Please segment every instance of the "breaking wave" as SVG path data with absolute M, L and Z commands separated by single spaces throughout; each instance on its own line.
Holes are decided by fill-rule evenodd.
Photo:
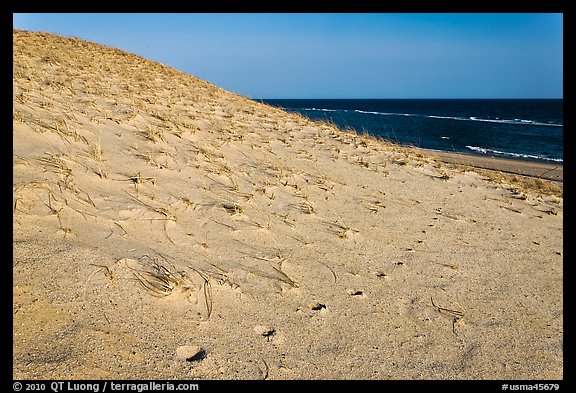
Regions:
M 493 149 L 479 147 L 475 146 L 471 146 L 467 145 L 466 148 L 479 153 L 490 155 L 496 155 L 506 157 L 506 156 L 515 158 L 520 159 L 530 159 L 550 161 L 554 162 L 563 163 L 563 159 L 553 158 L 535 155 L 517 153 L 509 152 L 505 152 Z

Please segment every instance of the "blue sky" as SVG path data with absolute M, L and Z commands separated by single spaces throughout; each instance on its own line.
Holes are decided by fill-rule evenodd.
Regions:
M 252 98 L 563 98 L 563 14 L 415 14 L 319 14 L 49 14 L 13 14 L 14 28 L 72 36 L 119 48 L 162 63 L 215 84 L 225 89 Z

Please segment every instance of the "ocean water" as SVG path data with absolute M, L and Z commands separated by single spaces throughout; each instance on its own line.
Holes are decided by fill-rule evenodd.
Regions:
M 478 99 L 454 100 L 448 99 L 260 99 L 258 101 L 299 113 L 314 120 L 322 120 L 332 122 L 343 129 L 353 129 L 360 133 L 366 133 L 405 145 L 413 145 L 421 148 L 462 153 L 555 163 L 563 163 L 563 99 L 526 99 L 520 100 L 502 99 L 498 100 Z

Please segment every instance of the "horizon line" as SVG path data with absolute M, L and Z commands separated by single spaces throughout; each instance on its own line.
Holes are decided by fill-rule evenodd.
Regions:
M 247 98 L 254 100 L 563 100 L 563 97 L 559 97 L 557 98 L 551 97 L 509 98 L 476 98 L 472 97 L 468 98 L 460 98 L 456 97 L 452 98 L 437 98 L 429 97 L 397 98 L 390 97 L 386 98 L 326 98 L 319 97 L 311 98 L 310 97 L 306 98 L 283 97 L 269 98 L 271 97 L 265 98 L 261 97 L 255 98 L 244 96 Z

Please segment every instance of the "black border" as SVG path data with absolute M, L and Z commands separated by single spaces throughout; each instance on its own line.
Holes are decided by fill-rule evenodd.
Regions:
M 463 1 L 458 4 L 442 0 L 419 3 L 397 1 L 393 4 L 354 1 L 346 3 L 289 1 L 285 2 L 270 2 L 266 4 L 250 2 L 227 2 L 223 4 L 213 1 L 183 2 L 161 3 L 161 11 L 156 2 L 112 2 L 103 0 L 95 2 L 51 2 L 13 1 L 10 7 L 12 12 L 6 15 L 6 51 L 3 58 L 6 62 L 12 56 L 9 28 L 12 29 L 12 13 L 41 12 L 134 12 L 136 7 L 138 12 L 214 12 L 219 13 L 276 12 L 392 12 L 453 13 L 457 12 L 474 13 L 513 12 L 564 13 L 564 49 L 564 78 L 564 111 L 565 145 L 569 154 L 564 153 L 564 200 L 572 198 L 571 170 L 573 158 L 569 152 L 575 147 L 572 142 L 576 127 L 574 116 L 576 86 L 574 76 L 576 69 L 573 54 L 576 44 L 576 34 L 574 30 L 575 2 L 571 0 L 543 0 L 536 2 L 501 1 L 497 2 L 483 1 L 472 4 Z M 229 388 L 246 388 L 252 390 L 279 388 L 314 389 L 314 388 L 344 390 L 353 389 L 437 389 L 460 392 L 467 388 L 477 388 L 487 392 L 502 391 L 502 385 L 550 383 L 559 384 L 562 392 L 569 386 L 574 386 L 574 364 L 571 360 L 573 339 L 571 335 L 573 323 L 571 318 L 564 318 L 564 379 L 560 381 L 518 380 L 390 380 L 383 381 L 343 380 L 223 381 L 184 381 L 198 384 L 201 391 Z M 564 314 L 569 317 L 574 296 L 571 281 L 564 281 Z M 564 277 L 572 278 L 570 262 L 574 261 L 570 247 L 564 247 L 564 270 Z M 12 379 L 12 369 L 3 368 L 14 387 L 14 383 L 43 382 L 48 388 L 54 380 L 20 381 Z M 179 381 L 149 380 L 109 380 L 117 383 L 166 382 L 176 383 Z M 564 203 L 564 216 L 571 219 L 573 208 L 570 203 Z M 12 117 L 9 113 L 10 106 L 7 102 L 3 107 L 7 110 L 4 118 L 8 122 Z M 570 245 L 570 227 L 567 238 L 564 234 L 564 245 Z M 6 97 L 10 93 L 8 79 L 5 85 Z M 87 380 L 81 382 L 102 384 L 104 382 Z M 3 212 L 12 211 L 7 205 Z M 12 299 L 11 292 L 5 299 Z M 7 304 L 7 312 L 13 308 Z M 11 124 L 5 130 L 12 128 Z
M 265 391 L 269 393 L 271 388 L 313 389 L 317 388 L 352 392 L 356 389 L 376 390 L 380 388 L 401 389 L 440 389 L 444 392 L 451 391 L 462 393 L 473 384 L 477 388 L 484 392 L 511 392 L 514 385 L 524 385 L 532 387 L 531 391 L 563 392 L 567 387 L 565 381 L 547 380 L 505 380 L 501 381 L 485 380 L 472 381 L 466 380 L 439 380 L 435 381 L 427 380 L 388 380 L 384 381 L 370 380 L 232 380 L 126 380 L 13 380 L 13 392 L 45 391 L 58 393 L 75 392 L 93 392 L 97 390 L 69 390 L 67 386 L 83 385 L 98 385 L 97 393 L 136 392 L 138 390 L 129 390 L 127 385 L 156 384 L 172 385 L 175 389 L 153 390 L 140 390 L 144 393 L 155 392 L 174 392 L 191 393 L 196 391 L 201 392 L 226 388 L 239 389 L 247 389 L 251 392 Z M 196 390 L 176 390 L 178 384 L 194 384 L 199 386 Z M 117 386 L 115 390 L 111 388 L 111 383 L 124 386 L 121 391 Z M 535 389 L 536 385 L 547 385 L 548 389 Z M 33 386 L 35 390 L 26 390 L 27 386 Z M 17 391 L 19 385 L 23 387 Z
M 256 2 L 240 1 L 185 1 L 139 2 L 127 1 L 123 2 L 104 0 L 91 2 L 53 1 L 13 1 L 11 5 L 12 12 L 37 12 L 41 13 L 60 12 L 88 12 L 163 13 L 170 12 L 251 13 L 301 13 L 305 12 L 322 13 L 426 13 L 492 13 L 496 12 L 525 13 L 559 13 L 566 12 L 569 7 L 573 6 L 573 0 L 551 0 L 529 1 L 505 0 L 463 1 L 456 2 L 452 0 L 382 1 L 357 0 L 351 1 L 305 1 L 301 0 Z

